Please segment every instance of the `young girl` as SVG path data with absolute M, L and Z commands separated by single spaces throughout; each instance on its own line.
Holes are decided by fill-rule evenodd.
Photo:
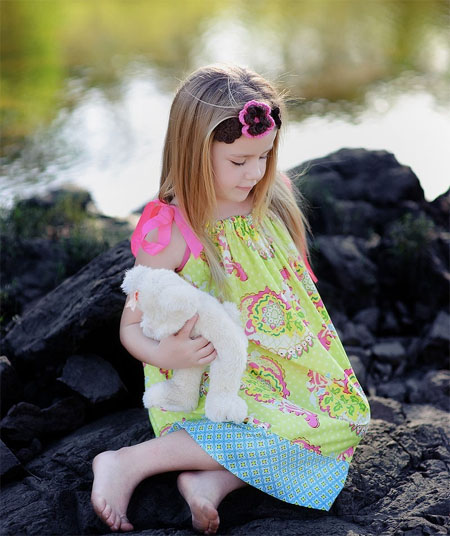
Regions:
M 153 408 L 149 411 L 155 438 L 144 443 L 100 454 L 95 458 L 92 500 L 96 513 L 114 531 L 129 531 L 134 528 L 126 516 L 128 503 L 137 484 L 149 476 L 168 471 L 180 471 L 177 487 L 191 508 L 193 527 L 209 535 L 216 532 L 219 525 L 218 505 L 228 493 L 248 484 L 282 500 L 306 507 L 329 510 L 344 484 L 355 448 L 367 430 L 370 418 L 369 406 L 315 285 L 316 279 L 307 262 L 306 219 L 298 207 L 289 179 L 276 172 L 277 149 L 284 117 L 281 99 L 273 87 L 256 73 L 237 67 L 211 66 L 197 70 L 180 86 L 171 108 L 158 198 L 147 204 L 130 242 L 137 264 L 173 270 L 190 283 L 222 300 L 233 300 L 240 308 L 243 329 L 248 337 L 248 359 L 239 394 L 248 404 L 248 418 L 242 423 L 215 423 L 205 419 L 204 404 L 208 386 L 208 372 L 203 375 L 198 408 L 190 414 Z M 167 379 L 173 369 L 207 365 L 217 357 L 213 345 L 202 337 L 189 337 L 198 317 L 191 318 L 179 332 L 158 342 L 145 337 L 140 327 L 141 313 L 128 307 L 128 298 L 121 319 L 121 342 L 133 356 L 144 363 L 146 386 Z

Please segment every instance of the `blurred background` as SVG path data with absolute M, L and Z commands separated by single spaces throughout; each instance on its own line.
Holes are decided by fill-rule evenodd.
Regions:
M 170 104 L 179 81 L 197 67 L 211 62 L 231 62 L 245 65 L 263 74 L 289 93 L 289 122 L 281 148 L 280 169 L 285 169 L 344 147 L 391 150 L 402 164 L 409 165 L 418 176 L 428 201 L 447 190 L 450 180 L 449 142 L 450 138 L 450 10 L 447 0 L 181 0 L 1 0 L 1 152 L 0 205 L 11 206 L 12 201 L 70 183 L 88 190 L 101 213 L 123 218 L 157 193 L 161 155 Z

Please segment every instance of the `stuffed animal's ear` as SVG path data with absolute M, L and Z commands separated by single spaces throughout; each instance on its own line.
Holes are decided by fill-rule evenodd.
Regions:
M 131 269 L 127 270 L 124 277 L 121 287 L 125 294 L 130 294 L 128 295 L 134 296 L 136 292 L 138 292 L 141 286 L 144 279 L 148 273 L 151 268 L 141 265 L 137 265 Z
M 178 287 L 168 288 L 164 294 L 164 303 L 167 310 L 176 313 L 181 312 L 187 315 L 193 316 L 199 307 L 199 302 L 197 293 L 192 289 L 187 286 L 183 286 L 182 288 Z

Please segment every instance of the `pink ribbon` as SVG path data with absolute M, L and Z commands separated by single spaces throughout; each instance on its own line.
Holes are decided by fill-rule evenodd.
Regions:
M 174 219 L 186 241 L 187 245 L 196 259 L 204 247 L 203 246 L 186 222 L 179 211 L 178 207 L 168 204 L 156 199 L 147 204 L 131 238 L 131 249 L 134 256 L 137 256 L 140 246 L 146 252 L 154 256 L 170 244 L 172 223 Z M 158 228 L 157 242 L 149 242 L 144 239 L 146 235 L 155 228 Z

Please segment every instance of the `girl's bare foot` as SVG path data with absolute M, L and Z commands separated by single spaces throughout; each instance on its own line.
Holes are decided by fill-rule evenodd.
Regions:
M 245 485 L 247 485 L 234 475 L 226 470 L 212 470 L 180 473 L 177 482 L 179 490 L 191 509 L 193 528 L 205 534 L 215 534 L 218 529 L 220 521 L 217 508 L 224 497 L 233 490 Z
M 125 448 L 118 451 L 109 451 L 101 453 L 94 458 L 93 464 L 94 480 L 91 497 L 91 501 L 95 511 L 102 521 L 109 526 L 112 531 L 130 531 L 134 528 L 127 518 L 126 513 L 129 501 L 134 490 L 139 481 L 139 478 L 134 477 L 131 469 L 124 454 Z
M 185 472 L 180 474 L 177 480 L 178 488 L 180 492 L 190 507 L 192 515 L 192 522 L 193 528 L 205 534 L 215 534 L 218 529 L 220 520 L 217 510 L 218 503 L 215 505 L 213 500 L 216 493 L 216 489 L 211 489 L 211 479 L 205 478 L 203 474 L 211 471 L 200 471 L 198 472 Z

